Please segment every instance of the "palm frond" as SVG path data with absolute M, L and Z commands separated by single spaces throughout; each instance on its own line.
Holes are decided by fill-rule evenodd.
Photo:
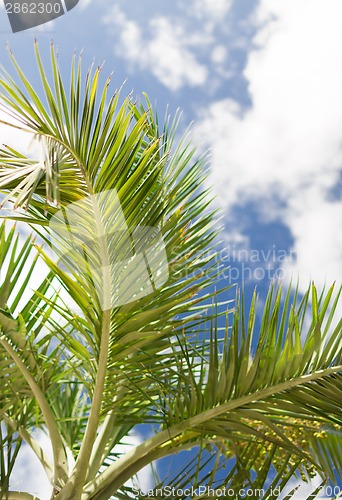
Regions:
M 224 335 L 220 337 L 217 323 L 213 322 L 210 340 L 180 342 L 180 349 L 175 349 L 172 354 L 173 364 L 166 365 L 164 371 L 150 371 L 150 383 L 145 387 L 155 387 L 156 392 L 154 400 L 147 390 L 142 389 L 142 394 L 147 394 L 163 423 L 161 432 L 144 444 L 144 465 L 150 448 L 151 457 L 161 452 L 163 456 L 176 452 L 181 447 L 192 447 L 196 441 L 204 439 L 220 444 L 225 442 L 231 458 L 250 457 L 243 467 L 236 466 L 237 482 L 242 474 L 264 470 L 258 458 L 261 451 L 272 454 L 270 465 L 276 471 L 281 469 L 281 464 L 288 463 L 288 479 L 298 468 L 310 476 L 317 471 L 329 475 L 331 471 L 322 460 L 317 462 L 308 443 L 311 435 L 318 434 L 327 424 L 341 426 L 341 354 L 342 350 L 341 323 L 329 334 L 325 324 L 331 323 L 337 301 L 332 299 L 332 288 L 318 299 L 316 291 L 313 284 L 311 291 L 313 303 L 311 310 L 312 321 L 305 336 L 303 316 L 308 319 L 309 309 L 307 295 L 296 305 L 290 303 L 288 291 L 283 307 L 280 289 L 271 288 L 266 304 L 260 332 L 255 333 L 256 297 L 253 298 L 247 323 L 239 298 L 231 322 L 227 323 Z M 94 498 L 103 498 L 120 483 L 119 474 L 124 477 L 124 458 L 103 473 L 103 478 L 93 479 L 90 491 L 97 492 Z M 279 348 L 279 364 L 275 363 L 270 351 L 271 345 Z M 138 468 L 140 454 L 138 446 L 136 453 Z M 283 359 L 288 359 L 288 365 L 284 371 Z M 296 362 L 291 364 L 295 346 Z M 334 357 L 331 358 L 331 345 L 334 345 Z M 246 447 L 246 443 L 251 443 L 252 448 Z M 238 453 L 237 441 L 241 447 Z M 250 455 L 246 450 L 254 450 Z M 265 468 L 265 481 L 268 472 Z

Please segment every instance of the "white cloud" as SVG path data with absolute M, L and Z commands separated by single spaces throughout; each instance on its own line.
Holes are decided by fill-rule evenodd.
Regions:
M 23 445 L 18 455 L 11 477 L 11 488 L 16 491 L 28 492 L 32 494 L 37 495 L 40 500 L 49 500 L 52 492 L 52 487 L 38 459 L 29 446 Z M 46 434 L 41 431 L 34 433 L 34 437 L 39 443 L 42 448 L 52 460 L 52 457 L 50 441 Z
M 13 471 L 11 478 L 11 488 L 16 491 L 28 492 L 32 494 L 37 495 L 40 500 L 49 500 L 52 492 L 52 487 L 38 459 L 30 447 L 24 444 L 19 453 Z M 124 443 L 115 447 L 115 451 L 119 454 L 123 454 L 130 450 L 133 446 L 137 446 L 143 442 L 143 437 L 136 433 L 128 435 L 124 440 Z M 139 485 L 142 491 L 148 491 L 153 486 L 153 481 L 151 468 L 147 466 L 142 469 L 137 475 Z M 49 457 L 52 463 L 52 450 L 50 441 L 47 435 L 41 431 L 37 431 L 32 434 L 44 451 Z M 132 480 L 129 480 L 125 485 L 133 486 Z
M 227 50 L 225 46 L 221 44 L 216 46 L 215 46 L 212 51 L 211 56 L 212 61 L 217 64 L 223 64 L 227 57 Z
M 208 73 L 206 66 L 198 61 L 191 47 L 199 43 L 203 43 L 203 39 L 195 39 L 187 33 L 181 25 L 173 25 L 168 18 L 161 16 L 152 18 L 148 23 L 148 34 L 145 33 L 142 26 L 128 18 L 124 12 L 117 6 L 111 9 L 110 15 L 105 18 L 104 22 L 111 26 L 115 25 L 119 30 L 119 43 L 116 49 L 117 54 L 122 56 L 132 65 L 138 65 L 141 69 L 148 70 L 164 85 L 171 90 L 175 91 L 184 86 L 194 87 L 205 83 Z
M 166 18 L 161 17 L 151 20 L 151 28 L 155 33 L 155 37 L 148 46 L 146 63 L 155 64 L 153 71 L 156 77 L 166 86 L 173 90 L 177 90 L 184 85 L 192 86 L 196 86 L 204 84 L 207 78 L 208 74 L 206 67 L 198 62 L 194 54 L 190 49 L 186 34 L 180 26 L 173 27 L 170 21 Z
M 233 3 L 233 0 L 217 0 L 214 2 L 211 0 L 195 0 L 191 7 L 197 15 L 206 16 L 204 17 L 209 18 L 215 21 L 220 21 L 218 20 L 224 21 L 225 16 L 228 14 Z
M 144 440 L 142 436 L 138 433 L 134 432 L 123 438 L 124 442 L 116 446 L 113 451 L 119 454 L 124 454 L 128 452 L 133 447 L 140 445 Z M 137 475 L 138 485 L 141 491 L 147 491 L 153 487 L 153 483 L 152 470 L 150 466 L 146 466 L 139 471 Z M 124 484 L 131 487 L 135 485 L 135 481 L 131 479 Z
M 291 229 L 294 238 L 297 257 L 297 262 L 289 262 L 286 271 L 287 276 L 298 275 L 304 287 L 312 278 L 321 289 L 325 283 L 329 286 L 342 275 L 342 234 L 340 230 L 342 219 L 342 202 L 327 201 L 317 185 L 303 191 L 301 198 L 293 199 L 284 219 Z
M 262 0 L 258 9 L 256 21 L 260 27 L 254 41 L 255 47 L 249 54 L 244 73 L 252 102 L 251 109 L 243 110 L 236 102 L 226 99 L 213 103 L 201 112 L 196 141 L 212 148 L 212 175 L 210 181 L 215 185 L 221 205 L 228 209 L 236 203 L 243 203 L 252 198 L 258 201 L 261 210 L 269 220 L 279 218 L 289 227 L 295 239 L 294 249 L 298 254 L 298 263 L 292 265 L 292 272 L 309 275 L 320 283 L 342 275 L 341 243 L 340 231 L 341 221 L 341 204 L 329 200 L 329 191 L 337 181 L 342 162 L 342 102 L 340 96 L 342 85 L 342 33 L 340 26 L 342 3 L 337 0 L 305 0 L 299 1 Z
M 224 67 L 228 57 L 227 42 L 227 34 L 232 33 L 232 28 L 228 20 L 234 0 L 218 0 L 214 2 L 210 0 L 177 0 L 172 5 L 171 13 L 156 3 L 151 13 L 136 15 L 129 6 L 122 7 L 117 5 L 109 6 L 103 19 L 104 24 L 108 25 L 115 44 L 114 50 L 117 56 L 123 59 L 132 71 L 143 70 L 152 74 L 159 82 L 172 91 L 177 91 L 185 87 L 203 87 L 205 91 L 211 93 L 213 89 L 217 88 L 222 80 L 230 79 L 232 72 Z

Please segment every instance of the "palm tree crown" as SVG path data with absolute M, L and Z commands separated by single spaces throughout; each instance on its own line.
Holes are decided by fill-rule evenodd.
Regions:
M 10 229 L 8 221 L 0 226 L 1 271 L 0 292 L 0 400 L 1 434 L 0 469 L 2 498 L 35 498 L 30 494 L 11 491 L 10 477 L 20 446 L 25 442 L 36 454 L 53 486 L 52 498 L 62 500 L 79 499 L 138 498 L 137 490 L 128 480 L 158 459 L 190 449 L 196 450 L 196 456 L 180 474 L 161 479 L 154 470 L 155 488 L 208 485 L 212 488 L 230 488 L 243 499 L 242 488 L 263 489 L 262 498 L 274 498 L 295 477 L 307 479 L 319 473 L 324 481 L 341 481 L 342 322 L 334 320 L 340 293 L 333 294 L 333 287 L 319 295 L 314 284 L 301 300 L 296 291 L 283 294 L 279 285 L 270 287 L 259 328 L 255 327 L 257 300 L 255 294 L 247 312 L 242 294 L 238 293 L 233 308 L 219 306 L 214 286 L 217 281 L 216 214 L 210 207 L 210 194 L 202 189 L 207 170 L 205 158 L 198 158 L 186 135 L 176 146 L 175 137 L 179 117 L 160 126 L 145 95 L 145 104 L 121 96 L 120 90 L 108 99 L 109 79 L 101 86 L 101 68 L 89 69 L 83 84 L 81 59 L 73 58 L 69 87 L 64 84 L 53 44 L 51 48 L 51 76 L 49 80 L 36 43 L 35 48 L 43 92 L 34 89 L 10 52 L 19 83 L 4 71 L 0 79 L 0 103 L 10 118 L 1 121 L 32 135 L 40 149 L 40 160 L 7 144 L 0 151 L 0 188 L 3 195 L 2 207 L 9 202 L 15 210 L 8 218 L 27 223 L 35 234 L 21 242 L 14 226 Z M 124 453 L 117 448 L 136 427 L 143 424 L 154 430 L 144 441 Z M 38 428 L 46 430 L 54 453 L 51 461 L 31 433 Z M 37 289 L 25 300 L 33 276 L 42 260 L 49 270 Z M 47 248 L 51 243 L 58 258 L 53 258 Z

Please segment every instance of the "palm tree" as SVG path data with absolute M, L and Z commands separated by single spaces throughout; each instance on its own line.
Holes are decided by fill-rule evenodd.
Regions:
M 342 323 L 335 320 L 340 291 L 333 295 L 333 287 L 319 295 L 313 284 L 301 300 L 296 290 L 283 293 L 280 286 L 271 286 L 259 325 L 256 329 L 257 298 L 254 294 L 248 311 L 239 292 L 233 305 L 219 305 L 214 286 L 217 282 L 216 215 L 210 208 L 210 196 L 202 187 L 206 175 L 205 158 L 198 158 L 186 137 L 175 146 L 177 118 L 160 126 L 147 97 L 145 104 L 121 97 L 120 90 L 107 100 L 109 78 L 101 88 L 100 67 L 87 73 L 84 87 L 80 60 L 73 59 L 69 88 L 65 88 L 54 49 L 51 45 L 51 79 L 34 44 L 43 91 L 34 89 L 10 52 L 19 83 L 3 70 L 0 80 L 1 107 L 9 114 L 9 125 L 33 135 L 43 155 L 38 161 L 6 144 L 0 152 L 0 187 L 3 194 L 3 207 L 9 201 L 15 210 L 8 218 L 27 223 L 35 234 L 23 241 L 8 220 L 1 225 L 0 340 L 1 496 L 7 499 L 33 499 L 34 495 L 10 490 L 10 476 L 20 448 L 24 442 L 35 452 L 53 486 L 52 498 L 62 500 L 124 498 L 139 498 L 143 495 L 132 481 L 143 467 L 151 465 L 156 488 L 185 488 L 176 498 L 188 498 L 187 486 L 207 485 L 213 490 L 201 492 L 201 498 L 213 498 L 213 491 L 224 487 L 234 492 L 236 498 L 243 498 L 242 487 L 261 491 L 252 498 L 276 498 L 293 477 L 307 479 L 317 474 L 335 484 L 341 479 Z M 152 289 L 142 289 L 140 272 L 127 256 L 127 241 L 139 244 L 136 228 L 148 228 L 141 247 Z M 194 453 L 179 473 L 160 478 L 154 465 L 158 459 L 193 449 Z M 135 428 L 142 425 L 149 429 L 149 437 L 124 452 L 118 447 Z M 35 429 L 44 429 L 52 445 L 52 461 L 32 435 Z M 37 289 L 29 297 L 30 281 L 43 261 L 49 270 Z M 119 289 L 111 284 L 111 255 L 121 254 Z M 89 224 L 94 242 L 88 246 L 88 261 L 82 253 Z M 77 216 L 63 234 L 63 213 Z M 60 261 L 51 257 L 47 244 L 53 244 Z M 102 195 L 114 194 L 109 209 Z M 167 258 L 167 275 L 161 273 Z M 111 238 L 101 237 L 111 229 Z

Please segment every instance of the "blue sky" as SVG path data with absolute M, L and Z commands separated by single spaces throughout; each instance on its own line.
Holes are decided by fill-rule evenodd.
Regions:
M 286 282 L 300 275 L 300 289 L 305 290 L 311 278 L 320 286 L 341 279 L 342 271 L 342 147 L 342 29 L 342 3 L 338 0 L 185 0 L 134 0 L 130 2 L 107 0 L 80 0 L 78 5 L 66 15 L 38 28 L 12 35 L 5 10 L 0 2 L 0 62 L 7 69 L 11 66 L 4 46 L 6 41 L 33 82 L 37 79 L 33 50 L 33 39 L 37 36 L 42 53 L 47 55 L 51 38 L 59 48 L 61 67 L 68 73 L 72 52 L 83 50 L 85 67 L 94 60 L 98 65 L 105 61 L 104 75 L 114 70 L 115 87 L 127 79 L 123 92 L 139 95 L 145 90 L 163 117 L 167 103 L 172 114 L 179 106 L 183 111 L 181 132 L 193 121 L 192 136 L 201 151 L 211 149 L 209 184 L 217 196 L 216 203 L 224 214 L 222 255 L 231 267 L 225 278 L 241 284 L 242 278 L 250 289 L 258 285 L 262 295 L 271 277 L 280 277 Z M 20 140 L 12 131 L 0 126 L 0 141 L 10 143 Z

